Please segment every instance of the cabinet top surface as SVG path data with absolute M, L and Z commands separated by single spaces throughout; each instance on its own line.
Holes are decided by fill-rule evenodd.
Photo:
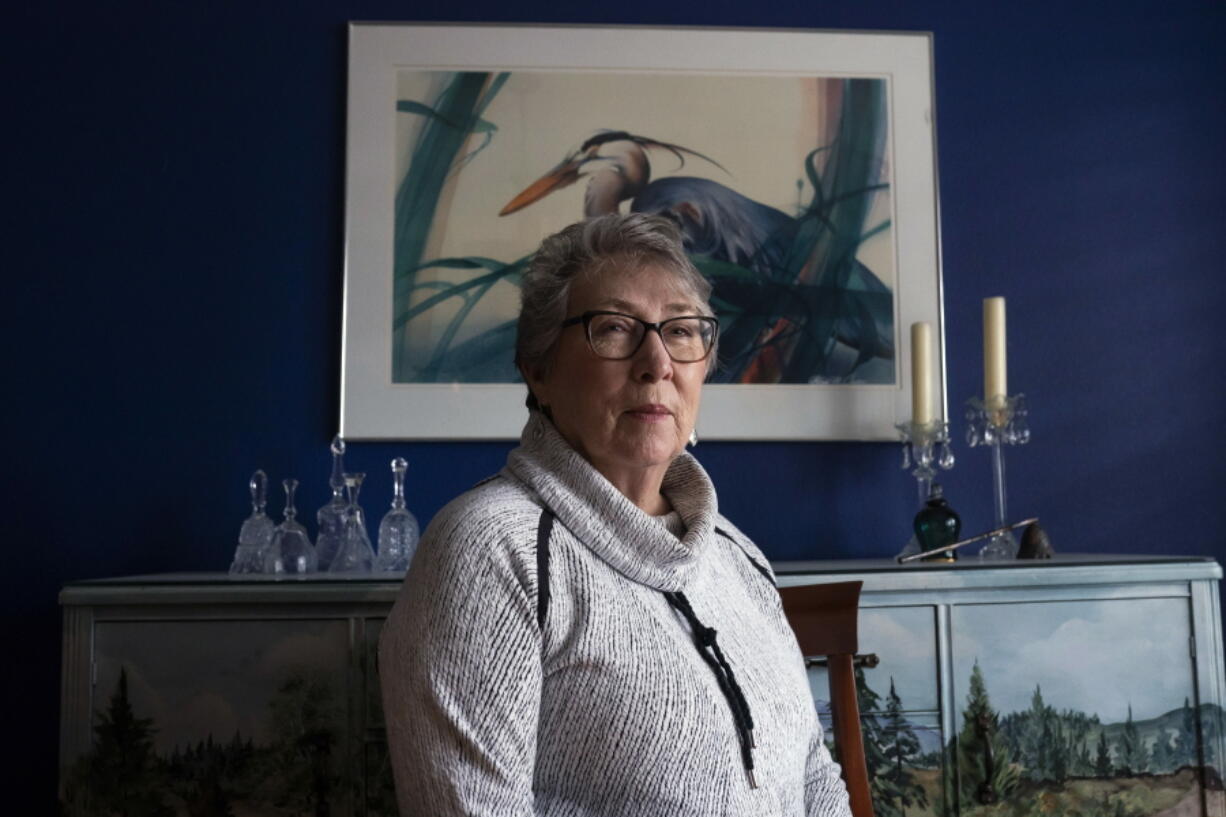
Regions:
M 972 557 L 952 563 L 938 562 L 914 562 L 902 565 L 890 559 L 855 559 L 770 561 L 777 575 L 868 573 L 893 573 L 1016 570 L 1056 570 L 1069 567 L 1104 566 L 1137 566 L 1167 564 L 1207 565 L 1217 563 L 1213 557 L 1202 556 L 1093 554 L 1058 554 L 1050 560 L 981 561 Z M 404 574 L 371 572 L 365 573 L 336 574 L 331 572 L 277 576 L 262 574 L 233 575 L 223 572 L 172 572 L 79 580 L 68 583 L 64 587 L 169 585 L 190 584 L 220 584 L 232 586 L 259 584 L 265 585 L 340 584 L 400 584 Z
M 1089 554 L 1068 553 L 1056 555 L 1050 560 L 1017 559 L 1006 561 L 981 561 L 972 555 L 963 557 L 958 562 L 911 562 L 903 565 L 889 559 L 861 560 L 850 559 L 844 560 L 787 561 L 771 562 L 778 575 L 789 575 L 815 573 L 830 574 L 857 573 L 882 573 L 901 574 L 917 572 L 929 572 L 944 573 L 962 571 L 1044 571 L 1075 567 L 1114 567 L 1168 565 L 1216 565 L 1216 559 L 1208 556 Z
M 1007 586 L 1203 580 L 1220 580 L 1223 570 L 1212 557 L 1084 554 L 1060 554 L 1048 561 L 981 562 L 971 557 L 955 563 L 915 563 L 900 565 L 891 560 L 828 560 L 771 562 L 782 585 L 804 583 L 813 578 L 862 579 L 866 592 L 899 590 Z M 329 573 L 281 577 L 261 575 L 232 576 L 218 572 L 186 572 L 93 579 L 68 583 L 60 594 L 61 605 L 187 600 L 202 601 L 359 601 L 380 602 L 393 600 L 403 581 L 402 575 L 382 573 L 352 574 L 342 577 Z

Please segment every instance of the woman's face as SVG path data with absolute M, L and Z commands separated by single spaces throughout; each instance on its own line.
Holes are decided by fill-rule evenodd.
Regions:
M 678 363 L 671 360 L 658 333 L 649 330 L 637 352 L 627 360 L 604 360 L 591 351 L 582 323 L 563 329 L 553 355 L 552 365 L 546 377 L 529 376 L 538 401 L 549 408 L 554 424 L 565 439 L 615 486 L 658 469 L 660 479 L 670 463 L 683 449 L 695 424 L 708 361 Z M 654 323 L 680 315 L 705 314 L 677 283 L 674 275 L 650 264 L 633 271 L 614 270 L 594 276 L 580 276 L 571 287 L 567 318 L 595 309 L 620 312 Z

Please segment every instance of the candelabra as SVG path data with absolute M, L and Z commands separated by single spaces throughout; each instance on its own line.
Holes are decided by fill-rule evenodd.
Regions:
M 935 465 L 942 470 L 950 470 L 954 464 L 954 456 L 951 449 L 947 423 L 941 419 L 922 424 L 911 421 L 895 425 L 900 434 L 903 452 L 902 469 L 912 468 L 911 474 L 917 479 L 919 504 L 923 505 L 929 497 L 932 481 L 936 474 Z
M 1023 445 L 1029 442 L 1028 411 L 1023 393 L 1011 396 L 999 395 L 988 399 L 972 398 L 967 405 L 967 441 L 970 447 L 988 446 L 991 450 L 994 491 L 994 527 L 999 531 L 990 537 L 988 543 L 978 554 L 981 559 L 1012 559 L 1017 556 L 1018 542 L 1007 529 L 1007 519 L 1005 465 L 1003 447 L 1007 445 Z
M 911 421 L 895 425 L 900 434 L 903 456 L 901 466 L 903 470 L 911 469 L 911 473 L 917 481 L 918 500 L 917 504 L 920 509 L 924 508 L 932 493 L 933 480 L 936 474 L 936 468 L 947 471 L 953 467 L 955 460 L 950 444 L 948 423 L 940 419 L 922 423 Z M 923 548 L 913 535 L 899 557 L 919 552 Z

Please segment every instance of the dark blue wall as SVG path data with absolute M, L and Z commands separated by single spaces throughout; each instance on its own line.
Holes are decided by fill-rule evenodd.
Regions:
M 246 504 L 244 483 L 254 467 L 304 480 L 301 506 L 312 512 L 325 498 L 326 446 L 338 423 L 346 20 L 456 20 L 934 30 L 950 399 L 956 405 L 980 389 L 979 299 L 1001 293 L 1010 299 L 1010 384 L 1032 399 L 1034 442 L 1009 454 L 1012 511 L 1041 515 L 1057 547 L 1066 551 L 1223 554 L 1219 492 L 1226 487 L 1222 453 L 1225 288 L 1226 8 L 1221 2 L 1003 4 L 899 1 L 706 3 L 689 8 L 636 0 L 614 4 L 324 2 L 29 4 L 10 14 L 4 33 L 7 208 L 5 243 L 10 521 L 4 599 L 12 734 L 24 736 L 32 790 L 44 800 L 53 794 L 59 673 L 57 589 L 69 579 L 160 571 L 225 569 Z M 775 558 L 887 556 L 905 540 L 914 491 L 892 444 L 703 444 L 697 451 L 716 479 L 724 509 Z M 373 473 L 366 507 L 378 514 L 388 492 L 387 461 L 396 453 L 410 458 L 410 506 L 427 520 L 443 502 L 501 464 L 507 444 L 356 444 L 349 464 Z M 962 448 L 946 488 L 973 531 L 991 516 L 987 454 Z

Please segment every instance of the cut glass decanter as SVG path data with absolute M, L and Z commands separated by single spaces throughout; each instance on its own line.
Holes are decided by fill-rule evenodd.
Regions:
M 317 556 L 306 529 L 295 520 L 296 512 L 294 497 L 299 482 L 295 479 L 284 479 L 283 484 L 286 495 L 286 503 L 283 521 L 276 529 L 264 560 L 264 569 L 266 573 L 283 574 L 301 574 L 313 572 L 317 569 Z
M 316 544 L 319 571 L 327 570 L 340 548 L 343 536 L 348 502 L 345 496 L 344 467 L 345 442 L 339 434 L 331 442 L 332 468 L 329 482 L 332 492 L 331 499 L 317 511 L 318 533 Z
M 364 473 L 345 473 L 344 480 L 349 496 L 349 504 L 346 510 L 345 524 L 340 548 L 329 567 L 329 572 L 368 572 L 372 570 L 374 562 L 374 552 L 365 526 L 364 515 L 358 502 L 361 486 L 364 479 Z
M 914 531 L 921 550 L 930 551 L 952 544 L 958 540 L 961 532 L 961 518 L 944 497 L 941 486 L 934 482 L 931 487 L 931 493 L 925 505 L 916 515 L 913 522 Z M 946 551 L 926 558 L 926 559 L 953 562 L 957 557 L 955 551 Z
M 261 470 L 256 470 L 249 481 L 252 504 L 252 513 L 242 524 L 238 538 L 238 545 L 229 572 L 234 574 L 262 573 L 265 554 L 271 542 L 276 525 L 265 513 L 267 480 L 265 473 Z
M 403 458 L 397 457 L 391 463 L 394 481 L 394 493 L 391 508 L 384 516 L 379 526 L 378 541 L 379 550 L 375 565 L 376 570 L 390 572 L 406 572 L 419 540 L 419 525 L 414 515 L 406 509 L 404 493 L 404 481 L 408 462 Z

